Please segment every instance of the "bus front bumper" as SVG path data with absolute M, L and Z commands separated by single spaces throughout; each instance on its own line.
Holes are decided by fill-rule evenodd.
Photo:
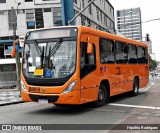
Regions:
M 22 91 L 21 94 L 22 92 L 22 100 L 25 102 L 39 102 L 41 100 L 46 100 L 49 102 L 47 103 L 60 104 L 80 104 L 80 90 L 76 90 L 69 93 L 65 94 L 48 94 L 34 93 L 26 92 Z

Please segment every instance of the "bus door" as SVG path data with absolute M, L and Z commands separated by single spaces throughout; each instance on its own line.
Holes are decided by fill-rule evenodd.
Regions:
M 94 44 L 92 44 L 92 53 L 90 54 L 87 53 L 87 49 L 88 43 L 86 42 L 81 42 L 81 50 L 80 67 L 81 69 L 80 70 L 81 86 L 81 102 L 88 102 L 92 100 L 96 100 L 98 96 L 98 84 L 97 77 L 95 73 L 96 69 L 97 65 L 96 67 L 96 54 L 95 49 L 96 49 Z

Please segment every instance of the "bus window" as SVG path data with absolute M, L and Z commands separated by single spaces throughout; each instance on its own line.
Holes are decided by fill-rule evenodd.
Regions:
M 124 47 L 127 47 L 126 44 L 125 44 L 121 42 L 116 42 L 115 49 L 115 51 L 116 63 L 120 64 L 125 63 L 127 63 L 128 58 L 127 55 L 128 50 L 124 50 Z
M 145 48 L 141 47 L 138 47 L 138 63 L 141 64 L 145 64 L 146 62 L 146 57 Z
M 137 47 L 133 45 L 128 45 L 129 49 L 128 54 L 128 63 L 131 64 L 137 64 Z
M 100 41 L 99 45 L 100 43 L 100 60 L 102 64 L 106 64 L 104 63 L 108 64 L 111 63 L 115 63 L 114 52 L 114 42 L 106 39 L 102 39 L 101 37 Z
M 80 77 L 82 78 L 94 70 L 95 70 L 96 66 L 96 60 L 95 47 L 96 46 L 92 45 L 93 46 L 92 50 L 93 50 L 92 54 L 87 54 L 87 43 L 83 42 L 81 44 L 81 60 L 80 58 L 81 64 L 80 63 L 81 67 L 81 72 L 79 73 L 81 73 Z

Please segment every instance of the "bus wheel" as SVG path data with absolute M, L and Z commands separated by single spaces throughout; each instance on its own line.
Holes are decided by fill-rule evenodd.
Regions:
M 108 100 L 108 95 L 106 87 L 102 84 L 101 84 L 99 89 L 98 96 L 98 100 L 94 102 L 95 107 L 100 107 L 106 104 L 106 101 L 108 101 L 107 98 Z
M 133 87 L 132 96 L 137 96 L 138 94 L 139 89 L 138 80 L 136 79 L 134 79 Z

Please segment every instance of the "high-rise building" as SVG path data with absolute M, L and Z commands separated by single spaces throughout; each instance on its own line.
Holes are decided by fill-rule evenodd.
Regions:
M 117 27 L 120 33 L 122 33 L 125 37 L 136 40 L 141 41 L 142 39 L 142 32 L 141 17 L 141 12 L 140 8 L 133 8 L 129 9 L 117 10 Z
M 148 48 L 148 53 L 151 54 L 152 54 L 152 41 L 151 40 L 147 42 Z

